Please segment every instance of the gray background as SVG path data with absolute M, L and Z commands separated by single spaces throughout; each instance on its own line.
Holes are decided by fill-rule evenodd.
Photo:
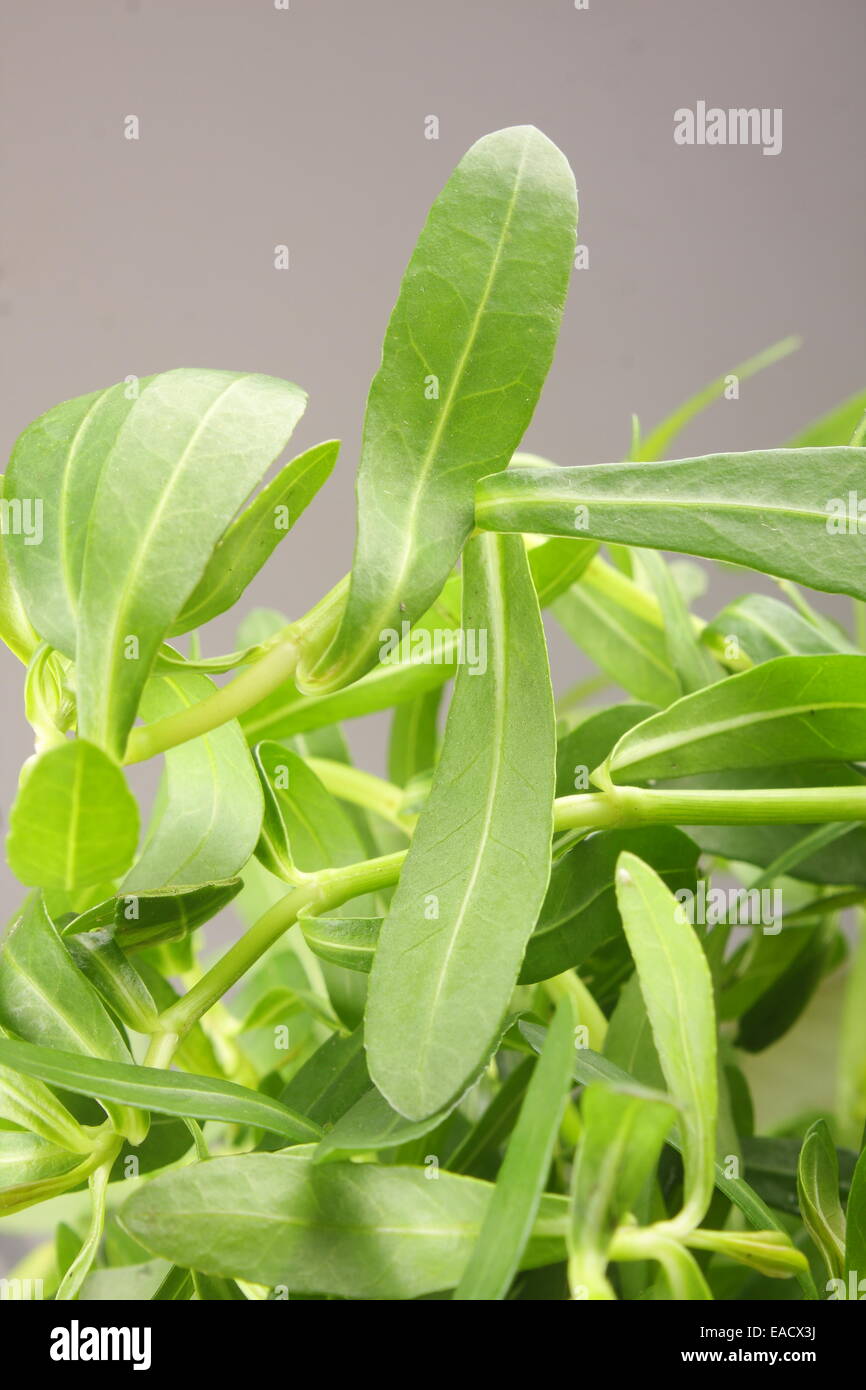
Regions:
M 463 151 L 481 134 L 505 125 L 532 121 L 563 147 L 576 172 L 590 269 L 575 273 L 558 357 L 527 444 L 563 464 L 612 460 L 627 449 L 632 409 L 648 428 L 684 397 L 749 354 L 794 330 L 806 338 L 800 353 L 742 388 L 740 401 L 718 403 L 678 442 L 678 454 L 774 444 L 863 383 L 866 311 L 863 269 L 866 8 L 860 0 L 592 0 L 586 12 L 569 0 L 292 0 L 287 13 L 268 0 L 5 0 L 2 23 L 3 186 L 7 237 L 0 284 L 4 332 L 2 431 L 7 448 L 30 419 L 57 402 L 122 378 L 187 365 L 260 371 L 295 379 L 311 393 L 296 446 L 337 435 L 345 444 L 335 475 L 245 600 L 301 613 L 348 567 L 354 530 L 352 485 L 365 395 L 403 268 L 431 201 Z M 772 159 L 755 148 L 683 148 L 673 144 L 673 111 L 703 98 L 709 105 L 783 107 L 783 151 Z M 30 740 L 21 710 L 22 670 L 4 650 L 0 808 L 8 808 Z M 383 741 L 380 723 L 353 731 L 363 761 L 375 768 Z M 558 644 L 554 662 L 562 684 L 579 676 L 579 658 Z M 206 636 L 207 652 L 232 645 L 232 624 L 221 619 Z M 17 893 L 3 867 L 2 917 L 14 908 Z M 290 246 L 291 270 L 272 267 L 277 243 Z M 424 139 L 424 118 L 434 113 L 441 123 L 438 142 Z M 124 117 L 140 120 L 140 140 L 124 139 Z

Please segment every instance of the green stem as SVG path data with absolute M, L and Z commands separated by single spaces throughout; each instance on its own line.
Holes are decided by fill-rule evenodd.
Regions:
M 200 980 L 188 993 L 169 1007 L 160 1017 L 160 1029 L 163 1034 L 174 1034 L 180 1039 L 217 1002 L 296 921 L 303 909 L 324 914 L 357 896 L 396 883 L 407 851 L 401 852 L 338 869 L 321 871 L 278 902 L 255 923 Z
M 417 817 L 403 816 L 404 790 L 384 779 L 347 764 L 328 759 L 308 757 L 305 761 L 327 789 L 336 797 L 374 812 L 407 834 Z
M 628 827 L 654 823 L 687 824 L 734 824 L 801 823 L 866 819 L 866 787 L 803 788 L 794 795 L 789 789 L 745 791 L 671 791 L 610 786 L 608 791 L 556 799 L 554 806 L 554 829 Z M 300 913 L 321 914 L 367 892 L 395 884 L 408 851 L 404 851 L 340 868 L 321 870 L 278 902 L 180 999 L 159 1016 L 159 1031 L 150 1045 L 149 1064 L 168 1065 L 176 1045 L 194 1023 L 216 1003 L 297 920 Z
M 143 761 L 170 748 L 206 733 L 244 713 L 292 678 L 300 656 L 300 647 L 294 636 L 288 637 L 252 666 L 245 669 L 212 695 L 182 711 L 131 731 L 124 760 L 127 764 Z
M 558 799 L 554 805 L 556 829 L 630 827 L 648 824 L 709 825 L 740 825 L 782 823 L 807 824 L 841 821 L 866 821 L 866 786 L 821 787 L 797 789 L 715 790 L 675 791 L 629 787 L 611 787 L 609 791 L 579 795 Z

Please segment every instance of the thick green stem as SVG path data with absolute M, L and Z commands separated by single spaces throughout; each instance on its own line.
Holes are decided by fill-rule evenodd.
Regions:
M 741 825 L 783 823 L 806 824 L 866 820 L 866 786 L 839 786 L 796 789 L 716 790 L 676 791 L 613 786 L 609 791 L 562 798 L 555 802 L 555 824 L 557 829 L 630 827 L 656 823 L 686 825 Z
M 179 744 L 207 733 L 250 709 L 292 677 L 300 656 L 300 648 L 294 637 L 288 637 L 259 661 L 246 669 L 212 695 L 182 711 L 131 731 L 124 759 L 126 763 L 140 762 Z
M 811 823 L 825 821 L 866 820 L 866 787 L 848 787 L 741 791 L 670 791 L 611 786 L 608 791 L 556 799 L 554 806 L 554 829 L 630 827 L 654 823 L 687 824 L 726 824 Z M 167 1065 L 178 1042 L 194 1023 L 216 1003 L 297 920 L 300 913 L 323 914 L 362 894 L 395 884 L 406 856 L 406 850 L 357 864 L 321 871 L 280 900 L 179 1000 L 160 1015 L 159 1030 L 151 1046 L 150 1064 Z M 377 796 L 390 786 L 379 779 L 369 779 L 377 785 Z

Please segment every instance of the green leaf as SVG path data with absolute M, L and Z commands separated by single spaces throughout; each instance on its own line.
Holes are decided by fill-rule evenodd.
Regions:
M 250 858 L 259 836 L 262 820 L 262 797 L 251 756 L 236 721 L 232 721 L 166 752 L 163 784 L 142 853 L 124 881 L 123 893 L 132 894 L 168 887 L 190 888 L 232 878 Z M 205 675 L 181 671 L 150 678 L 142 702 L 143 718 L 151 721 L 187 708 L 212 693 L 214 685 Z
M 845 1219 L 839 1199 L 839 1169 L 836 1150 L 824 1119 L 819 1119 L 807 1131 L 799 1157 L 797 1183 L 800 1212 L 805 1225 L 826 1266 L 829 1278 L 841 1278 L 845 1271 Z
M 460 1140 L 442 1165 L 451 1172 L 480 1174 L 484 1164 L 497 1161 L 498 1150 L 511 1133 L 535 1065 L 534 1057 L 525 1057 L 505 1076 L 495 1095 L 478 1120 Z M 538 1049 L 543 1045 L 543 1038 Z
M 138 838 L 139 823 L 136 803 L 127 787 L 122 771 L 99 748 L 81 739 L 67 741 L 42 754 L 23 770 L 18 793 L 11 811 L 6 857 L 21 883 L 74 894 L 84 888 L 101 885 L 122 875 L 132 862 Z
M 482 528 L 499 531 L 525 531 L 555 535 L 583 535 L 615 542 L 686 553 L 744 565 L 764 573 L 782 576 L 821 590 L 866 598 L 866 575 L 862 561 L 862 539 L 847 513 L 849 493 L 862 494 L 866 485 L 866 449 L 843 447 L 760 451 L 653 463 L 593 465 L 552 470 L 517 468 L 483 479 L 476 492 L 476 522 Z
M 242 886 L 242 879 L 236 878 L 190 889 L 168 888 L 140 894 L 122 894 L 106 900 L 72 920 L 64 929 L 64 936 L 111 927 L 116 941 L 122 950 L 133 950 L 181 940 L 213 917 L 237 895 Z
M 373 665 L 383 629 L 419 618 L 440 591 L 473 526 L 473 485 L 483 476 L 506 466 L 526 429 L 552 359 L 569 280 L 575 244 L 577 205 L 573 176 L 563 155 L 536 128 L 527 126 L 501 130 L 478 141 L 460 163 L 433 206 L 407 270 L 385 340 L 381 367 L 370 388 L 358 482 L 358 530 L 348 602 L 337 637 L 301 683 L 316 692 L 354 681 Z
M 62 1278 L 55 1296 L 55 1301 L 73 1301 L 77 1299 L 81 1286 L 88 1274 L 95 1259 L 103 1235 L 108 1184 L 111 1164 L 110 1158 L 89 1175 L 89 1189 L 91 1204 L 91 1218 L 85 1239 Z
M 716 400 L 723 396 L 732 375 L 742 382 L 769 366 L 786 357 L 800 346 L 800 338 L 791 335 L 734 367 L 731 372 L 716 379 L 680 406 L 642 441 L 633 455 L 635 461 L 655 461 L 661 459 L 672 441 L 689 422 Z M 847 443 L 849 436 L 841 440 L 814 441 Z
M 331 474 L 339 451 L 339 441 L 329 441 L 312 447 L 285 465 L 278 474 L 231 524 L 218 542 L 200 580 L 171 629 L 171 633 L 182 633 L 203 625 L 233 606 Z
M 785 1253 L 782 1260 L 796 1277 L 807 1298 L 814 1299 L 817 1295 L 804 1258 L 792 1246 L 787 1231 L 762 1199 L 743 1178 L 728 1177 L 724 1164 L 714 1161 L 714 1185 L 740 1210 L 759 1235 L 766 1234 L 768 1228 L 777 1233 L 785 1244 Z M 574 1079 L 587 1086 L 600 1082 L 615 1090 L 630 1094 L 674 1102 L 672 1097 L 648 1089 L 629 1072 L 606 1056 L 587 1049 L 576 1049 L 574 1053 Z M 522 1021 L 518 1028 L 536 1053 L 543 1045 L 545 1029 Z M 675 1129 L 666 1141 L 679 1152 L 684 1152 L 683 1141 Z M 701 1231 L 692 1231 L 690 1240 L 696 1239 Z M 652 1062 L 657 1065 L 657 1059 L 653 1051 Z M 645 1048 L 642 1053 L 642 1061 L 646 1058 Z
M 668 659 L 680 682 L 682 694 L 696 691 L 722 678 L 724 673 L 707 650 L 697 639 L 691 615 L 682 596 L 671 568 L 660 553 L 653 551 L 639 551 L 637 558 L 643 571 L 647 574 L 659 605 L 664 623 L 664 638 Z
M 576 726 L 560 737 L 557 744 L 556 781 L 556 797 L 564 797 L 593 791 L 588 776 L 594 767 L 603 762 L 623 734 L 656 712 L 656 708 L 650 704 L 624 703 L 590 714 Z
M 636 699 L 658 706 L 667 706 L 681 694 L 681 686 L 664 649 L 664 640 L 659 628 L 618 602 L 614 596 L 603 593 L 584 582 L 575 585 L 551 604 L 554 616 L 574 643 L 608 676 Z
M 460 667 L 440 758 L 428 802 L 420 817 L 380 940 L 371 977 L 365 1030 L 372 1079 L 396 1110 L 414 1120 L 438 1112 L 462 1089 L 489 1052 L 518 975 L 523 952 L 541 905 L 548 880 L 554 779 L 554 719 L 543 630 L 522 542 L 478 537 L 466 548 L 464 626 L 487 634 L 487 670 Z
M 855 761 L 866 756 L 866 655 L 840 655 L 781 657 L 688 696 L 626 733 L 615 747 L 606 767 L 616 781 L 674 778 L 722 770 L 828 760 Z
M 698 846 L 679 830 L 659 826 L 627 831 L 604 831 L 578 843 L 553 866 L 548 890 L 535 931 L 529 940 L 519 979 L 522 984 L 545 980 L 582 964 L 596 950 L 622 932 L 615 887 L 617 859 L 627 849 L 652 867 L 672 891 L 695 885 Z
M 322 959 L 351 970 L 366 974 L 371 970 L 382 925 L 382 918 L 332 917 L 307 916 L 301 913 L 299 921 L 305 940 L 313 952 Z
M 29 1184 L 64 1175 L 81 1162 L 81 1152 L 73 1153 L 66 1147 L 61 1147 L 36 1134 L 19 1131 L 0 1131 L 0 1191 L 15 1185 Z
M 6 554 L 6 525 L 0 532 L 0 638 L 21 661 L 27 665 L 39 644 L 39 636 L 32 627 L 16 588 Z M 38 533 L 38 517 L 32 506 L 32 499 L 29 519 L 32 530 L 31 544 L 35 544 Z M 12 529 L 16 517 L 10 506 L 8 528 Z M 0 502 L 3 498 L 5 481 L 0 475 Z M 19 504 L 19 527 L 26 514 Z
M 54 1149 L 59 1148 L 79 1155 L 89 1153 L 92 1147 L 92 1140 L 66 1108 L 42 1082 L 20 1075 L 13 1069 L 0 1065 L 0 1119 L 21 1127 Z M 0 1027 L 0 1042 L 7 1037 L 6 1031 Z
M 368 1151 L 378 1151 L 398 1147 L 414 1139 L 422 1137 L 438 1127 L 450 1112 L 446 1110 L 419 1121 L 411 1121 L 397 1113 L 373 1086 L 347 1111 L 337 1120 L 334 1126 L 319 1143 L 313 1161 L 317 1163 L 342 1158 Z
M 303 392 L 291 384 L 261 375 L 182 369 L 144 380 L 132 401 L 123 385 L 57 408 L 28 428 L 15 447 L 7 481 L 11 491 L 45 497 L 47 547 L 11 547 L 17 580 L 35 628 L 55 646 L 76 657 L 80 734 L 120 758 L 158 647 L 198 583 L 226 527 L 291 435 L 307 401 Z
M 264 796 L 265 816 L 256 854 L 272 873 L 291 881 L 299 870 L 304 873 L 359 861 L 365 857 L 365 849 L 349 816 L 299 755 L 279 743 L 267 741 L 256 746 L 254 758 Z
M 428 1181 L 424 1169 L 344 1163 L 312 1164 L 307 1155 L 286 1153 L 217 1158 L 205 1164 L 161 1175 L 132 1195 L 123 1208 L 122 1221 L 127 1230 L 149 1250 L 180 1265 L 297 1293 L 328 1294 L 353 1299 L 405 1301 L 457 1285 L 478 1234 L 492 1190 L 489 1184 L 440 1171 L 437 1181 Z M 523 1263 L 525 1268 L 551 1263 L 563 1256 L 564 1199 L 545 1196 Z
M 153 1033 L 157 1022 L 158 1010 L 147 987 L 116 941 L 112 930 L 98 929 L 66 936 L 65 943 L 74 962 L 124 1024 L 142 1033 Z
M 118 1061 L 129 1061 L 129 1053 L 121 1036 L 93 988 L 73 964 L 39 897 L 33 894 L 13 922 L 0 947 L 0 1022 L 24 1039 L 67 1050 Z
M 30 896 L 19 916 L 15 919 L 0 948 L 0 1023 L 26 1041 L 23 1045 L 0 1039 L 0 1061 L 5 1050 L 32 1043 L 122 1063 L 129 1062 L 129 1050 L 94 988 L 73 964 L 39 896 Z M 126 1132 L 127 1118 L 119 1108 L 108 1105 L 104 1108 Z
M 681 1126 L 685 1172 L 684 1206 L 678 1220 L 685 1227 L 698 1225 L 707 1211 L 714 1184 L 715 1133 L 717 1110 L 716 1035 L 712 982 L 707 962 L 697 938 L 677 902 L 652 869 L 630 854 L 622 853 L 617 872 L 617 894 L 625 932 L 634 960 L 657 1051 L 671 1097 L 682 1106 Z
M 388 753 L 388 779 L 396 785 L 405 786 L 418 774 L 428 771 L 435 763 L 438 740 L 437 718 L 442 696 L 442 687 L 438 687 L 404 703 L 395 709 L 392 719 Z
M 798 1187 L 798 1171 L 801 1142 L 798 1138 L 771 1136 L 745 1136 L 742 1141 L 746 1178 L 755 1191 L 771 1206 L 783 1212 L 799 1216 Z M 847 1202 L 858 1156 L 848 1149 L 837 1148 L 836 1153 L 839 1171 L 838 1191 L 840 1199 Z
M 855 653 L 856 649 L 843 633 L 818 629 L 794 609 L 776 599 L 760 594 L 750 594 L 731 603 L 704 629 L 704 640 L 714 640 L 732 649 L 732 655 L 738 655 L 741 649 L 756 665 L 784 655 L 816 655 L 834 652 Z
M 845 1260 L 846 1270 L 849 1276 L 854 1273 L 859 1282 L 865 1278 L 866 1262 L 866 1148 L 860 1154 L 851 1184 L 851 1188 L 847 1203 Z
M 363 1042 L 363 1031 L 360 1027 L 348 1036 L 334 1035 L 321 1045 L 292 1078 L 280 1094 L 280 1102 L 321 1127 L 333 1126 L 371 1088 Z M 266 1142 L 262 1147 L 273 1147 Z
M 664 1140 L 675 1118 L 675 1108 L 662 1098 L 617 1090 L 599 1083 L 587 1085 L 580 1105 L 583 1125 L 576 1153 L 572 1184 L 572 1211 L 569 1250 L 569 1279 L 573 1297 L 613 1298 L 605 1277 L 609 1248 L 617 1227 L 631 1212 L 647 1179 L 655 1172 Z
M 522 1255 L 531 1234 L 552 1160 L 554 1147 L 570 1089 L 574 1033 L 574 1013 L 569 999 L 560 1001 L 529 1084 L 476 1244 L 454 1295 L 455 1300 L 492 1301 L 504 1299 L 521 1262 Z
M 866 409 L 866 390 L 856 393 L 810 424 L 797 434 L 788 444 L 788 448 L 810 448 L 848 444 Z
M 49 1048 L 0 1038 L 0 1062 L 67 1090 L 107 1102 L 152 1110 L 162 1114 L 186 1116 L 201 1120 L 214 1120 L 266 1129 L 294 1142 L 307 1142 L 319 1138 L 320 1132 L 316 1125 L 270 1097 L 216 1078 L 98 1059 Z

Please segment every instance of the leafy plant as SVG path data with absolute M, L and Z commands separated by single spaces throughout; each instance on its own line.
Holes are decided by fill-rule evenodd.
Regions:
M 856 396 L 779 449 L 665 461 L 679 429 L 725 390 L 724 376 L 632 445 L 623 463 L 561 468 L 518 450 L 553 355 L 575 247 L 577 196 L 565 157 L 536 129 L 491 134 L 469 150 L 435 203 L 406 272 L 368 400 L 357 492 L 358 532 L 352 571 L 306 615 L 246 614 L 233 652 L 203 656 L 196 629 L 232 607 L 333 470 L 336 441 L 310 448 L 265 480 L 306 406 L 299 387 L 259 375 L 184 369 L 109 388 L 50 409 L 18 439 L 3 486 L 0 635 L 26 669 L 23 698 L 36 741 L 8 819 L 7 860 L 28 893 L 0 947 L 0 1210 L 12 1230 L 57 1230 L 28 1260 L 55 1299 L 281 1299 L 763 1299 L 853 1296 L 866 1260 L 864 949 L 842 915 L 866 902 L 866 620 L 866 456 Z M 753 1055 L 808 1030 L 816 993 L 842 990 L 838 1092 L 804 1114 L 794 1075 L 783 1119 L 764 1120 Z M 745 593 L 706 623 L 691 611 L 709 573 L 667 550 L 773 575 L 779 593 Z M 353 766 L 341 723 L 393 709 L 387 779 Z M 543 611 L 600 669 L 553 701 Z M 144 836 L 123 766 L 163 755 L 162 785 Z M 202 927 L 231 903 L 243 927 L 223 955 L 203 958 Z M 854 600 L 852 633 L 810 604 L 798 584 Z M 743 380 L 787 355 L 788 339 L 738 367 Z

